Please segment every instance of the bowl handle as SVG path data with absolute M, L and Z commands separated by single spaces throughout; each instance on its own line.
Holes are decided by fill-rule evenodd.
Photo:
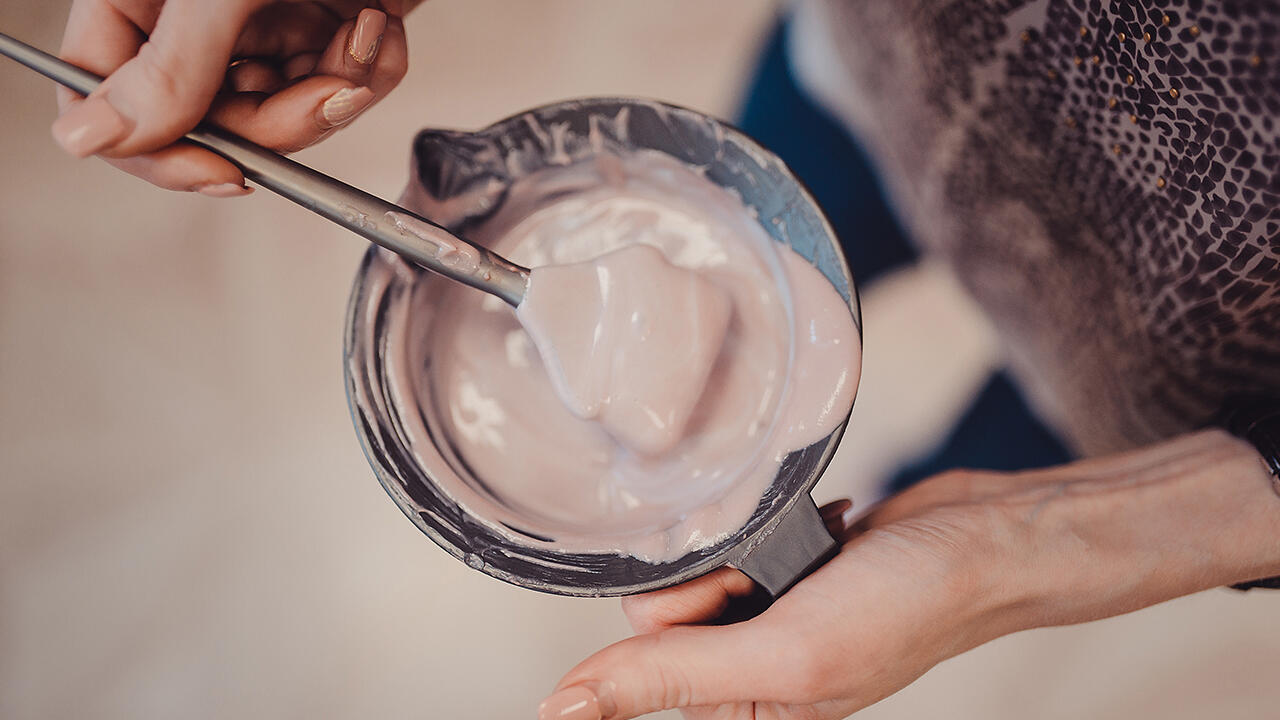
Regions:
M 829 533 L 811 496 L 807 495 L 797 500 L 770 532 L 729 565 L 742 571 L 757 584 L 751 595 L 732 599 L 724 612 L 713 623 L 723 625 L 747 620 L 762 613 L 780 596 L 836 554 L 840 545 Z

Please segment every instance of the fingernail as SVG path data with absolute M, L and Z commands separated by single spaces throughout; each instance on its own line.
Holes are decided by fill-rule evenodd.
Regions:
M 825 505 L 818 509 L 823 520 L 832 520 L 839 517 L 852 506 L 851 500 L 845 499 L 841 499 Z
M 349 37 L 347 51 L 355 61 L 361 64 L 370 64 L 375 57 L 387 23 L 387 16 L 382 11 L 370 8 L 366 8 L 360 12 Z
M 840 515 L 841 524 L 846 531 L 852 527 L 861 509 L 851 504 L 850 507 L 846 508 Z
M 222 183 L 220 184 L 212 184 L 199 187 L 195 191 L 207 196 L 217 198 L 225 198 L 245 196 L 252 193 L 253 189 L 246 186 L 240 185 L 233 183 Z
M 65 113 L 53 123 L 51 129 L 54 139 L 71 155 L 82 158 L 92 155 L 123 137 L 128 131 L 128 125 L 122 116 L 102 97 L 89 97 Z
M 352 89 L 345 88 L 336 92 L 325 101 L 320 109 L 323 122 L 329 127 L 336 127 L 349 122 L 370 105 L 374 98 L 374 92 L 366 86 Z
M 589 688 L 579 686 L 565 689 L 555 693 L 543 701 L 539 707 L 538 720 L 602 720 L 600 703 L 595 694 Z

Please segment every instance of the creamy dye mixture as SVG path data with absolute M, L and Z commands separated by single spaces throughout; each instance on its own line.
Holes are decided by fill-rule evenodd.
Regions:
M 516 314 L 538 351 L 545 370 L 563 403 L 579 418 L 596 421 L 614 439 L 633 452 L 655 457 L 672 449 L 684 437 L 687 424 L 703 394 L 726 335 L 732 310 L 729 294 L 698 273 L 671 265 L 659 249 L 645 243 L 616 249 L 592 261 L 539 267 L 532 272 L 527 293 Z
M 818 270 L 788 248 L 771 240 L 736 197 L 664 155 L 648 152 L 541 171 L 515 183 L 496 214 L 467 236 L 534 270 L 529 294 L 517 314 L 501 300 L 439 279 L 424 279 L 398 317 L 405 346 L 389 355 L 403 367 L 392 369 L 431 417 L 434 433 L 449 438 L 442 456 L 418 456 L 440 486 L 471 512 L 520 543 L 545 545 L 568 551 L 630 554 L 653 562 L 668 561 L 726 538 L 747 522 L 787 454 L 822 439 L 842 421 L 852 403 L 859 372 L 861 344 L 847 304 Z M 546 367 L 530 333 L 544 346 L 582 345 Z M 409 318 L 430 318 L 429 329 L 415 332 Z M 425 426 L 410 426 L 405 431 L 426 436 Z

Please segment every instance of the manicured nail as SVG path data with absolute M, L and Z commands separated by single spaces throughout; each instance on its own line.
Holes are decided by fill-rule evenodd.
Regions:
M 253 188 L 232 183 L 220 183 L 207 185 L 197 188 L 196 191 L 207 196 L 217 198 L 225 198 L 246 196 L 253 192 Z
M 76 105 L 56 120 L 51 128 L 54 139 L 71 155 L 82 158 L 92 155 L 122 138 L 127 134 L 129 127 L 123 117 L 102 97 L 90 97 Z
M 336 92 L 325 101 L 321 108 L 321 120 L 328 128 L 336 127 L 350 122 L 374 101 L 374 92 L 366 86 L 352 89 L 345 88 Z
M 579 686 L 567 688 L 555 693 L 543 701 L 539 707 L 538 720 L 602 720 L 600 703 L 595 694 L 589 688 Z
M 348 40 L 347 51 L 355 61 L 361 64 L 370 64 L 374 60 L 387 23 L 387 15 L 383 12 L 369 7 L 360 12 Z

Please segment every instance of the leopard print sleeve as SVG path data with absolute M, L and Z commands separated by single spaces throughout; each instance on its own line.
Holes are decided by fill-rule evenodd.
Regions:
M 829 28 L 831 61 L 841 69 L 829 103 L 869 146 L 911 237 L 949 264 L 996 324 L 1011 366 L 1037 410 L 1083 454 L 1111 452 L 1149 443 L 1206 425 L 1230 395 L 1280 395 L 1280 0 L 813 0 L 818 27 Z

